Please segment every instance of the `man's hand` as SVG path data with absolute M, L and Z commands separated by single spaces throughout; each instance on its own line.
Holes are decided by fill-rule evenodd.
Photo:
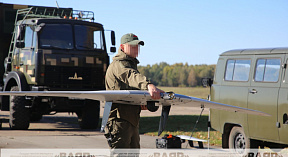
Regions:
M 152 99 L 160 99 L 161 97 L 160 93 L 165 93 L 163 90 L 156 88 L 156 86 L 152 84 L 149 84 L 148 86 L 148 90 Z

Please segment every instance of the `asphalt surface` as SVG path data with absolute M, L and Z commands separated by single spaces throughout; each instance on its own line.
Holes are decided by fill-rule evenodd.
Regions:
M 8 122 L 2 124 L 2 128 L 0 131 L 0 148 L 66 148 L 84 148 L 95 149 L 109 148 L 106 139 L 102 133 L 98 130 L 81 130 L 78 125 L 76 115 L 68 115 L 68 113 L 57 113 L 59 114 L 45 116 L 38 122 L 31 122 L 30 125 L 29 130 L 10 130 Z M 140 140 L 141 148 L 145 148 L 150 149 L 156 148 L 155 140 L 161 137 L 156 137 L 144 135 L 140 135 L 141 141 Z M 182 115 L 199 114 L 201 110 L 188 108 L 175 107 L 171 109 L 171 114 L 176 115 Z M 140 116 L 160 116 L 160 112 L 152 113 L 148 111 L 143 111 Z M 8 112 L 3 112 L 2 110 L 0 117 L 3 118 L 8 119 Z M 186 148 L 187 142 L 182 144 L 182 147 Z M 103 108 L 101 108 L 101 113 L 103 113 Z M 208 114 L 207 110 L 205 113 Z M 198 146 L 197 144 L 194 145 Z

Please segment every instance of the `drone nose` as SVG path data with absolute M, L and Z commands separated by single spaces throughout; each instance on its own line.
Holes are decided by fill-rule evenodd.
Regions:
M 165 100 L 171 100 L 175 99 L 175 93 L 173 92 L 167 92 L 165 93 L 159 93 L 161 94 L 161 98 Z

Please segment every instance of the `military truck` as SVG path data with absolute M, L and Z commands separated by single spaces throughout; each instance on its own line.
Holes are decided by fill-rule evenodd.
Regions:
M 216 110 L 211 110 L 211 126 L 222 133 L 222 148 L 231 148 L 240 151 L 248 150 L 250 148 L 255 148 L 267 146 L 271 148 L 276 148 L 287 147 L 288 141 L 288 100 L 288 70 L 287 66 L 288 62 L 288 48 L 268 48 L 266 49 L 248 49 L 232 50 L 222 53 L 218 60 L 214 76 L 213 83 L 210 80 L 211 90 L 211 101 L 214 101 L 236 106 L 257 110 L 273 115 L 271 117 L 267 117 L 243 114 L 244 113 L 234 113 Z
M 104 78 L 107 67 L 109 64 L 109 57 L 107 53 L 103 24 L 94 22 L 94 13 L 91 11 L 81 11 L 70 8 L 62 8 L 20 5 L 0 3 L 0 61 L 2 65 L 0 69 L 0 89 L 3 91 L 62 91 L 101 90 L 105 89 Z M 100 105 L 99 107 L 99 101 L 85 100 L 70 98 L 32 97 L 6 96 L 2 96 L 0 100 L 1 104 L 1 111 L 10 111 L 9 123 L 11 129 L 28 129 L 31 121 L 37 121 L 41 119 L 43 115 L 54 114 L 60 112 L 71 112 L 77 114 L 80 128 L 85 129 L 94 129 L 98 127 Z M 115 45 L 115 33 L 111 30 L 111 40 L 113 45 Z M 111 46 L 110 52 L 115 52 L 115 47 Z

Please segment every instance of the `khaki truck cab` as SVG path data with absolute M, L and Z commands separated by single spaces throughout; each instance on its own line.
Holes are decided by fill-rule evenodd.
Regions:
M 211 110 L 211 122 L 212 128 L 221 132 L 222 134 L 222 147 L 227 148 L 243 150 L 250 148 L 257 148 L 260 146 L 267 146 L 271 148 L 279 148 L 288 144 L 288 120 L 287 116 L 288 112 L 288 73 L 287 69 L 288 57 L 288 48 L 274 48 L 270 49 L 251 49 L 233 50 L 222 53 L 219 58 L 216 68 L 216 70 L 211 88 L 211 101 L 221 102 L 221 103 L 252 109 L 257 110 L 273 115 L 268 117 L 229 112 L 217 110 Z
M 107 52 L 104 28 L 102 24 L 94 22 L 94 13 L 90 11 L 82 11 L 71 8 L 60 8 L 40 6 L 31 6 L 0 3 L 0 64 L 5 66 L 0 67 L 0 91 L 92 91 L 105 89 L 105 76 L 106 70 L 109 64 L 109 57 Z M 39 97 L 0 96 L 0 111 L 10 111 L 9 124 L 11 129 L 28 129 L 31 121 L 39 121 L 43 115 L 47 115 L 62 112 L 77 113 L 79 125 L 81 129 L 97 129 L 99 120 L 100 102 L 86 99 L 67 98 Z M 111 39 L 112 45 L 115 45 L 115 33 L 111 30 Z M 116 48 L 112 46 L 109 51 L 115 52 Z

